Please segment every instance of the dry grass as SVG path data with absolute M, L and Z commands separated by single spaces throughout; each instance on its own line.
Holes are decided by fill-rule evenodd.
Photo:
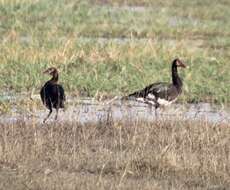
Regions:
M 230 129 L 229 125 L 213 125 L 203 122 L 196 122 L 168 121 L 150 124 L 144 123 L 128 124 L 124 125 L 112 123 L 82 126 L 76 123 L 54 124 L 43 125 L 37 124 L 26 124 L 22 121 L 12 125 L 0 124 L 0 189 L 105 189 L 174 189 L 179 190 L 194 189 L 225 190 L 230 186 L 230 160 L 229 156 L 230 148 L 230 143 L 229 139 Z

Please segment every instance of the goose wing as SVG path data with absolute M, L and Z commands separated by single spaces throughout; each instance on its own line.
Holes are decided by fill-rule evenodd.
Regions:
M 64 88 L 60 85 L 58 85 L 59 98 L 63 101 L 67 100 L 66 99 L 65 92 L 64 93 Z
M 168 83 L 164 83 L 160 82 L 159 83 L 155 83 L 147 86 L 143 89 L 135 92 L 127 96 L 129 97 L 142 98 L 146 98 L 150 96 L 157 96 L 161 97 L 165 95 L 166 94 L 167 94 L 168 89 L 170 85 Z

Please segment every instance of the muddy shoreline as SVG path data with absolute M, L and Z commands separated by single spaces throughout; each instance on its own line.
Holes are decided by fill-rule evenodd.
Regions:
M 104 122 L 138 122 L 142 121 L 149 122 L 154 122 L 157 120 L 192 120 L 197 121 L 201 120 L 216 124 L 220 123 L 224 123 L 226 124 L 230 123 L 230 109 L 207 103 L 191 104 L 174 104 L 168 107 L 163 108 L 158 110 L 158 114 L 156 118 L 154 108 L 151 108 L 145 104 L 134 101 L 124 101 L 116 100 L 109 104 L 105 101 L 98 101 L 91 98 L 71 98 L 67 103 L 65 110 L 61 110 L 57 121 L 54 121 L 55 111 L 47 122 L 74 122 L 82 124 Z M 32 110 L 30 109 L 22 111 L 16 104 L 12 109 L 10 113 L 5 113 L 0 116 L 0 123 L 14 123 L 21 120 L 27 123 L 33 122 L 38 123 L 42 123 L 43 120 L 48 112 L 48 110 L 44 108 L 37 108 Z

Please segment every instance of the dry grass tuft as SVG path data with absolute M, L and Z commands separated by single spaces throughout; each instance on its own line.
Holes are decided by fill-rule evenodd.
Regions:
M 176 122 L 168 121 L 150 124 L 144 123 L 139 123 L 122 125 L 118 123 L 108 124 L 87 125 L 83 126 L 75 123 L 53 124 L 44 125 L 36 124 L 26 124 L 22 121 L 11 125 L 1 124 L 0 129 L 0 189 L 160 189 L 175 189 L 179 190 L 194 189 L 227 189 L 230 185 L 230 160 L 229 156 L 230 148 L 230 143 L 229 139 L 230 129 L 228 125 L 212 125 L 204 122 L 174 121 Z

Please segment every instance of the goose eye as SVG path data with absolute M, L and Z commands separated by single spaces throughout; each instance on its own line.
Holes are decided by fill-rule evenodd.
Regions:
M 179 66 L 183 65 L 183 64 L 179 59 L 177 62 L 177 66 Z

